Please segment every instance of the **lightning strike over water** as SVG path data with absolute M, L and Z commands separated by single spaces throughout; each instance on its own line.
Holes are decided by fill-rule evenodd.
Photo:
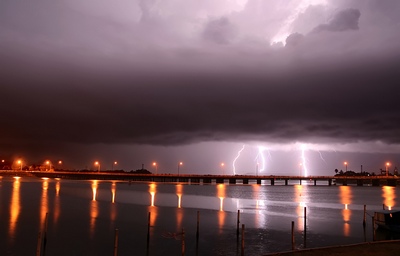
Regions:
M 308 176 L 306 162 L 307 162 L 306 160 L 305 153 L 306 147 L 303 143 L 301 146 L 301 151 L 302 151 L 301 155 L 302 163 L 303 173 L 305 174 L 302 174 L 306 177 Z
M 233 174 L 236 175 L 236 169 L 235 164 L 237 160 L 240 156 L 241 152 L 244 150 L 245 146 L 244 143 L 242 147 L 240 150 L 239 150 L 237 155 L 235 159 L 234 159 L 232 164 L 233 168 Z
M 258 146 L 258 153 L 255 160 L 257 161 L 257 167 L 258 169 L 259 158 L 261 161 L 261 165 L 260 169 L 257 170 L 260 172 L 261 172 L 265 171 L 266 167 L 266 160 L 264 155 L 264 151 L 267 150 L 264 146 Z

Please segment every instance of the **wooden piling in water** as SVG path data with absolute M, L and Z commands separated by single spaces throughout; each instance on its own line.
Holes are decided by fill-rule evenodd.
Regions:
M 372 227 L 373 237 L 373 241 L 377 240 L 375 238 L 375 224 L 374 215 L 372 218 Z
M 241 256 L 244 256 L 244 245 L 245 247 L 244 240 L 244 236 L 245 226 L 246 225 L 242 224 L 241 240 Z
M 363 226 L 365 229 L 366 223 L 366 205 L 364 205 L 363 221 Z
M 149 249 L 150 233 L 150 224 L 151 212 L 148 213 L 148 217 L 147 232 L 147 250 Z
M 239 231 L 240 217 L 240 210 L 238 210 L 237 215 L 237 239 L 239 236 Z
M 294 230 L 294 221 L 292 221 L 291 226 L 291 238 L 292 246 L 292 250 L 295 250 L 295 245 Z
M 306 221 L 307 217 L 305 216 L 307 216 L 306 211 L 306 207 L 304 207 L 304 248 L 306 248 L 306 242 L 307 230 L 307 226 Z
M 199 230 L 200 214 L 198 210 L 197 213 L 197 222 L 196 237 L 196 249 L 198 249 L 199 237 Z
M 48 221 L 48 213 L 46 212 L 44 225 L 44 229 L 43 244 L 43 254 L 41 255 L 45 256 L 45 252 L 47 241 L 47 237 Z
M 181 246 L 182 256 L 186 255 L 185 254 L 185 232 L 183 228 L 182 229 L 181 244 Z
M 117 256 L 118 246 L 118 229 L 115 229 L 114 245 L 114 256 Z

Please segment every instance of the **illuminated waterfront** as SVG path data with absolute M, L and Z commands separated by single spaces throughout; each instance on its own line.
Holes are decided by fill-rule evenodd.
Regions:
M 398 188 L 385 186 L 380 187 L 334 186 L 294 185 L 284 186 L 210 184 L 206 185 L 195 185 L 171 183 L 145 183 L 101 180 L 80 181 L 72 180 L 2 177 L 0 185 L 0 217 L 2 221 L 0 229 L 0 248 L 7 248 L 6 255 L 32 255 L 36 250 L 39 230 L 45 225 L 46 213 L 48 213 L 48 221 L 46 255 L 112 255 L 114 244 L 114 229 L 119 229 L 118 255 L 146 255 L 147 219 L 150 211 L 150 242 L 149 255 L 161 255 L 167 251 L 172 255 L 180 255 L 181 248 L 179 232 L 184 228 L 187 255 L 196 255 L 196 215 L 200 211 L 200 228 L 199 245 L 197 251 L 199 255 L 240 255 L 240 248 L 236 241 L 236 225 L 237 211 L 240 210 L 241 224 L 245 224 L 245 251 L 250 255 L 260 255 L 271 252 L 286 251 L 291 249 L 291 221 L 295 221 L 295 239 L 297 248 L 303 248 L 304 207 L 307 207 L 307 247 L 314 247 L 372 241 L 372 229 L 369 215 L 365 234 L 362 226 L 363 204 L 367 205 L 368 213 L 381 209 L 383 203 L 388 208 L 397 208 Z

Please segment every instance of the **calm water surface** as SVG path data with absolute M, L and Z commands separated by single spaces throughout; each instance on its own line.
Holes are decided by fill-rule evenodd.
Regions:
M 240 209 L 240 224 L 245 224 L 245 255 L 259 255 L 274 252 L 291 250 L 291 221 L 295 222 L 295 239 L 297 248 L 315 247 L 372 241 L 372 231 L 371 216 L 375 210 L 381 210 L 383 204 L 391 208 L 396 208 L 400 189 L 393 187 L 358 187 L 354 186 L 298 185 L 233 185 L 223 184 L 203 185 L 152 183 L 134 183 L 115 181 L 84 181 L 26 178 L 2 177 L 0 181 L 0 255 L 35 255 L 37 247 L 39 231 L 44 229 L 47 214 L 47 226 L 45 255 L 113 255 L 115 230 L 118 229 L 118 255 L 181 255 L 181 230 L 185 231 L 186 255 L 240 255 L 240 245 L 236 239 L 237 213 Z M 200 233 L 198 247 L 196 248 L 197 211 L 200 213 Z M 367 207 L 367 226 L 364 231 L 362 224 L 364 203 Z M 307 211 L 307 229 L 306 244 L 304 244 L 304 207 Z M 150 213 L 150 232 L 149 249 L 147 249 L 148 214 Z M 391 234 L 377 234 L 379 239 L 391 238 Z

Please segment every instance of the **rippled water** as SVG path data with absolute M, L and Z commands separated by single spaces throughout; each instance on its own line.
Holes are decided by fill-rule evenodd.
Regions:
M 315 247 L 372 241 L 372 229 L 371 216 L 375 210 L 381 210 L 383 204 L 391 208 L 396 208 L 399 189 L 394 187 L 376 187 L 332 186 L 307 184 L 299 185 L 241 185 L 215 184 L 203 185 L 152 183 L 134 183 L 114 181 L 84 181 L 26 178 L 2 177 L 0 181 L 0 241 L 1 255 L 36 255 L 40 230 L 43 240 L 45 236 L 45 246 L 41 245 L 41 252 L 47 255 L 113 255 L 114 247 L 115 229 L 118 229 L 118 255 L 181 255 L 182 243 L 182 229 L 185 233 L 185 255 L 240 255 L 241 247 L 236 235 L 238 209 L 240 213 L 240 229 L 244 223 L 245 255 L 261 255 L 267 253 L 291 250 L 291 224 L 294 220 L 296 248 Z M 367 227 L 363 228 L 363 205 L 367 205 Z M 307 216 L 306 223 L 307 231 L 306 242 L 304 238 L 304 210 L 305 206 Z M 200 217 L 199 226 L 199 240 L 196 244 L 197 216 L 198 212 Z M 147 248 L 148 222 L 150 216 L 149 248 Z M 388 234 L 378 234 L 378 238 L 385 239 Z

